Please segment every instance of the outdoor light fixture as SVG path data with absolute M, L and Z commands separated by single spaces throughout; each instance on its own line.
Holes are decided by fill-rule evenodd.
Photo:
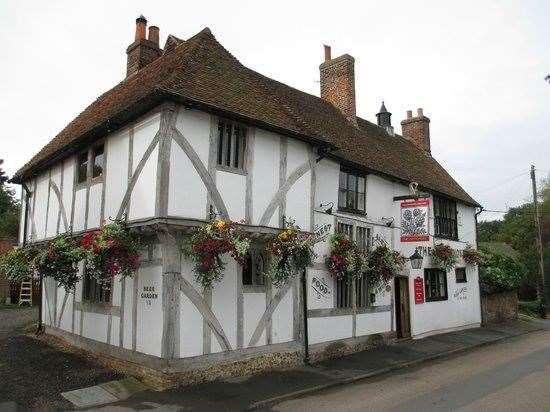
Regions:
M 321 207 L 331 206 L 325 210 L 325 213 L 330 214 L 332 214 L 334 203 L 332 202 L 329 202 L 325 203 L 321 203 L 320 206 Z
M 412 269 L 422 269 L 423 257 L 418 251 L 419 250 L 415 250 L 415 252 L 409 257 L 409 261 L 410 259 Z

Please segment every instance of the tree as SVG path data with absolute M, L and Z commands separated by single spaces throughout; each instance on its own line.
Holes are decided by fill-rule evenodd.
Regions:
M 478 224 L 478 242 L 490 242 L 497 241 L 497 237 L 502 227 L 503 221 L 501 220 L 495 220 L 491 221 L 480 221 Z
M 15 191 L 9 188 L 7 185 L 8 178 L 4 170 L 2 169 L 3 159 L 0 159 L 0 238 L 17 238 L 19 225 L 20 206 L 18 201 L 15 198 Z

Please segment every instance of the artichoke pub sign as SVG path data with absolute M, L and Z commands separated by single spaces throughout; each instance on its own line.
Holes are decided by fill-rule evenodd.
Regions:
M 429 198 L 422 198 L 420 199 L 412 199 L 401 202 L 401 242 L 418 242 L 429 241 L 429 233 L 428 229 L 429 219 Z

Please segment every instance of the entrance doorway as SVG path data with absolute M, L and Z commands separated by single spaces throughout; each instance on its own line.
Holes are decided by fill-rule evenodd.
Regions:
M 409 289 L 408 279 L 409 278 L 400 276 L 394 278 L 395 286 L 395 301 L 396 323 L 397 338 L 407 338 L 411 337 L 410 318 Z

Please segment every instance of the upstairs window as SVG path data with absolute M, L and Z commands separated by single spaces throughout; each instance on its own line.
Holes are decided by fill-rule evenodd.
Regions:
M 340 173 L 339 184 L 338 207 L 341 210 L 352 212 L 365 213 L 365 204 L 366 180 L 365 176 L 351 171 L 341 170 Z
M 104 170 L 104 145 L 97 145 L 85 152 L 79 153 L 77 161 L 77 184 L 83 184 L 87 182 L 89 177 L 92 179 L 102 177 Z M 90 157 L 92 161 L 91 176 L 88 176 L 88 165 Z
M 88 157 L 88 152 L 87 151 L 82 153 L 78 156 L 77 175 L 77 182 L 78 184 L 85 183 L 87 180 Z
M 234 123 L 220 120 L 218 127 L 217 163 L 218 166 L 222 168 L 237 171 L 244 171 L 245 167 L 245 153 L 247 130 L 244 126 Z
M 435 237 L 444 238 L 454 240 L 458 240 L 457 221 L 457 203 L 449 199 L 437 196 L 434 195 L 433 199 L 434 207 L 434 224 L 435 228 L 434 233 Z
M 93 163 L 92 162 L 93 169 L 92 174 L 92 178 L 96 178 L 103 175 L 104 163 L 104 145 L 93 147 L 92 151 L 92 155 Z

